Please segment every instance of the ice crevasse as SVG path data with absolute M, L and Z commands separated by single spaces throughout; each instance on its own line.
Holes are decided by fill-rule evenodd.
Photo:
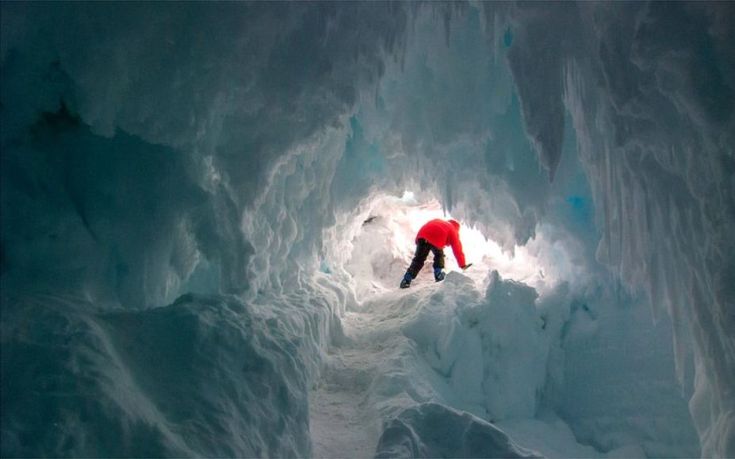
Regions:
M 2 3 L 0 19 L 1 358 L 0 445 L 1 456 L 199 456 L 268 457 L 312 456 L 443 457 L 735 457 L 735 154 L 735 11 L 731 3 L 406 3 L 230 3 L 226 4 Z M 461 221 L 471 270 L 461 272 L 448 254 L 447 279 L 438 284 L 424 271 L 407 292 L 395 288 L 413 254 L 413 232 L 423 217 L 450 216 Z

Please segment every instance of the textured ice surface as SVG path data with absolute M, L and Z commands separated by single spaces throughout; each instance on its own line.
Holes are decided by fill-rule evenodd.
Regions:
M 289 331 L 298 321 L 291 317 L 259 313 L 263 305 L 246 303 L 234 297 L 185 295 L 169 306 L 137 311 L 101 311 L 83 299 L 36 295 L 19 301 L 6 297 L 3 314 L 2 381 L 3 453 L 21 456 L 200 456 L 204 455 L 269 457 L 309 454 L 307 391 L 310 373 L 308 354 L 315 352 L 309 347 L 324 340 L 318 327 L 298 330 L 298 341 Z M 281 312 L 309 306 L 281 304 Z
M 423 447 L 433 455 L 463 456 L 481 453 L 456 446 L 457 435 L 446 436 L 446 431 L 467 429 L 471 418 L 452 416 L 453 410 L 462 410 L 501 429 L 514 443 L 548 457 L 600 457 L 613 450 L 668 456 L 696 456 L 697 438 L 674 376 L 673 359 L 667 338 L 653 343 L 646 335 L 657 332 L 650 320 L 641 322 L 632 339 L 620 324 L 636 323 L 629 309 L 609 310 L 604 295 L 572 293 L 564 281 L 540 297 L 532 287 L 491 274 L 484 290 L 479 290 L 472 276 L 487 274 L 481 260 L 475 273 L 450 272 L 443 283 L 435 284 L 427 267 L 408 291 L 384 291 L 379 276 L 373 279 L 375 290 L 343 318 L 345 339 L 332 347 L 326 356 L 324 376 L 312 395 L 311 427 L 317 456 L 333 456 L 350 448 L 353 456 L 362 457 L 377 443 L 379 454 L 416 455 Z M 600 323 L 588 316 L 605 313 L 618 331 L 607 337 L 599 333 Z M 598 341 L 607 347 L 603 356 L 583 352 Z M 443 413 L 445 430 L 437 429 L 432 422 L 437 410 Z M 365 232 L 383 233 L 378 223 L 362 226 Z M 370 258 L 357 243 L 355 256 Z M 666 412 L 669 418 L 663 423 L 655 412 Z M 584 444 L 579 444 L 572 429 L 584 436 Z M 431 409 L 424 407 L 426 403 L 452 407 Z M 654 366 L 645 373 L 640 373 L 640 364 Z M 608 345 L 612 341 L 625 344 L 617 347 Z M 647 309 L 639 307 L 635 311 L 645 314 Z M 631 353 L 640 356 L 631 362 Z
M 645 290 L 655 311 L 666 310 L 673 319 L 675 353 L 679 378 L 683 381 L 688 344 L 692 342 L 697 376 L 690 408 L 702 442 L 702 455 L 735 455 L 734 427 L 735 343 L 732 284 L 735 243 L 731 235 L 735 214 L 734 144 L 732 31 L 733 5 L 709 6 L 681 3 L 670 9 L 654 3 L 623 8 L 603 15 L 591 8 L 580 8 L 581 20 L 589 26 L 582 40 L 592 37 L 598 45 L 599 60 L 575 59 L 568 62 L 565 93 L 580 147 L 580 156 L 585 165 L 605 233 L 597 252 L 600 259 L 616 267 L 622 279 Z M 603 86 L 590 84 L 594 74 L 603 78 Z
M 468 413 L 461 413 L 439 404 L 427 403 L 406 410 L 387 424 L 377 446 L 375 458 L 406 457 L 414 458 L 423 457 L 476 457 L 480 458 L 497 457 L 517 458 L 522 457 L 539 457 L 538 455 L 514 445 L 505 433 L 488 423 Z
M 7 3 L 0 4 L 1 232 L 2 455 L 309 455 L 312 450 L 339 452 L 326 434 L 340 412 L 369 434 L 355 440 L 365 452 L 376 446 L 385 423 L 405 413 L 421 434 L 408 443 L 447 455 L 485 451 L 433 443 L 431 412 L 491 432 L 484 422 L 494 422 L 517 444 L 547 455 L 693 455 L 698 448 L 679 394 L 685 393 L 704 456 L 735 456 L 735 327 L 733 299 L 735 206 L 733 8 L 731 3 L 320 4 L 260 3 L 207 4 Z M 417 290 L 377 303 L 411 253 L 410 230 L 379 214 L 384 233 L 364 234 L 362 225 L 381 196 L 399 196 L 408 188 L 420 204 L 437 197 L 442 208 L 480 230 L 503 250 L 478 260 L 482 275 L 451 273 L 440 289 L 417 280 Z M 309 411 L 308 391 L 331 378 L 333 391 L 316 392 L 320 410 Z M 366 343 L 340 332 L 361 321 Z M 319 412 L 323 435 L 309 433 L 309 416 Z M 512 264 L 518 258 L 543 269 L 529 271 Z M 349 355 L 340 367 L 328 353 Z M 644 311 L 650 307 L 659 322 L 654 326 Z M 673 360 L 682 387 L 674 387 Z

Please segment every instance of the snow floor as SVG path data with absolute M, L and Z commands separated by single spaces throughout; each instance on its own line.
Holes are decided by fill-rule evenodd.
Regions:
M 309 401 L 311 430 L 314 457 L 348 457 L 361 458 L 374 457 L 378 440 L 382 431 L 380 415 L 375 406 L 370 404 L 369 390 L 372 382 L 379 373 L 385 370 L 384 362 L 390 360 L 395 349 L 389 343 L 404 339 L 401 330 L 401 315 L 391 308 L 394 304 L 388 300 L 392 294 L 388 293 L 365 304 L 367 312 L 347 312 L 342 321 L 347 340 L 329 350 L 328 362 L 318 386 L 311 392 Z
M 467 277 L 453 272 L 445 282 L 436 284 L 423 272 L 409 290 L 393 290 L 378 294 L 363 303 L 359 312 L 348 311 L 342 319 L 346 339 L 330 348 L 320 381 L 313 387 L 309 397 L 310 425 L 314 457 L 334 458 L 339 457 L 374 457 L 384 424 L 404 410 L 425 403 L 436 403 L 462 410 L 467 409 L 482 418 L 481 408 L 456 406 L 461 395 L 451 394 L 445 379 L 427 364 L 415 341 L 407 337 L 405 332 L 412 328 L 411 323 L 431 308 L 432 298 L 440 297 L 448 303 L 448 310 L 461 296 L 456 293 L 468 288 Z M 533 448 L 526 453 L 551 457 L 605 457 L 593 448 L 578 444 L 568 426 L 557 418 L 545 420 L 529 419 L 497 424 L 500 429 L 512 436 L 517 445 Z
M 313 444 L 313 457 L 325 457 L 329 458 L 344 457 L 365 458 L 374 457 L 377 443 L 381 432 L 377 414 L 367 402 L 366 393 L 370 370 L 377 360 L 380 353 L 379 349 L 365 349 L 344 348 L 336 350 L 332 357 L 338 362 L 324 374 L 319 384 L 310 394 L 309 402 L 310 410 L 310 427 Z

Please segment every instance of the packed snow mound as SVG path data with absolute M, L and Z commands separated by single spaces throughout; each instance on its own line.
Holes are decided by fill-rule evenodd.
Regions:
M 105 312 L 80 299 L 46 296 L 26 298 L 3 311 L 2 358 L 2 456 L 41 456 L 46 455 L 76 457 L 134 456 L 139 457 L 180 456 L 275 457 L 309 455 L 307 391 L 309 374 L 305 358 L 299 358 L 309 345 L 284 332 L 288 328 L 278 316 L 264 317 L 254 311 L 258 308 L 232 296 L 183 296 L 169 306 L 139 311 Z
M 426 403 L 407 409 L 387 424 L 380 438 L 375 456 L 377 458 L 465 457 L 470 458 L 508 458 L 541 457 L 537 454 L 519 447 L 501 430 L 489 423 L 466 412 L 460 412 L 436 403 Z
M 537 294 L 533 288 L 513 281 L 502 280 L 496 270 L 490 274 L 491 279 L 483 298 L 469 278 L 459 273 L 449 273 L 441 288 L 428 296 L 414 299 L 418 304 L 418 309 L 402 327 L 403 334 L 417 344 L 428 364 L 443 377 L 456 394 L 462 408 L 478 413 L 489 419 L 527 418 L 534 416 L 540 401 L 538 395 L 545 385 L 549 347 L 557 330 L 549 329 L 547 333 L 543 328 L 543 320 L 535 305 Z
M 344 339 L 335 345 L 326 356 L 324 378 L 315 389 L 312 398 L 312 424 L 317 444 L 316 455 L 338 455 L 335 445 L 350 446 L 342 440 L 351 437 L 360 458 L 368 448 L 379 457 L 461 457 L 469 455 L 473 457 L 514 457 L 530 455 L 490 423 L 489 419 L 511 418 L 517 414 L 509 410 L 490 413 L 486 407 L 494 394 L 485 393 L 482 387 L 495 388 L 497 392 L 513 398 L 515 380 L 493 381 L 495 375 L 516 367 L 525 372 L 545 374 L 547 361 L 529 361 L 511 349 L 506 350 L 518 358 L 494 361 L 483 353 L 481 336 L 497 334 L 502 327 L 511 328 L 521 337 L 524 322 L 535 323 L 536 316 L 527 318 L 521 311 L 518 322 L 487 324 L 484 331 L 480 331 L 472 324 L 461 323 L 461 309 L 485 304 L 483 296 L 469 277 L 452 271 L 442 283 L 419 283 L 407 291 L 389 292 L 366 299 L 355 312 L 348 312 L 344 319 Z M 523 400 L 532 416 L 537 399 L 536 394 L 521 390 L 514 396 Z M 499 298 L 498 307 L 507 307 L 511 312 L 523 298 Z M 482 371 L 494 366 L 496 372 Z M 572 437 L 567 446 L 576 444 Z M 505 283 L 497 278 L 496 284 Z
M 532 287 L 516 281 L 503 279 L 493 270 L 483 292 L 469 275 L 451 271 L 443 282 L 435 283 L 429 272 L 422 281 L 421 273 L 409 290 L 397 290 L 371 295 L 343 316 L 344 337 L 326 353 L 324 373 L 311 395 L 311 420 L 317 456 L 338 455 L 352 443 L 359 458 L 379 445 L 378 454 L 395 455 L 407 454 L 438 438 L 435 453 L 452 446 L 422 427 L 435 414 L 425 414 L 424 404 L 437 404 L 433 411 L 452 410 L 469 414 L 506 432 L 515 444 L 549 457 L 604 457 L 610 451 L 642 451 L 644 456 L 686 457 L 698 454 L 697 439 L 685 403 L 673 378 L 673 358 L 666 338 L 655 344 L 620 332 L 641 320 L 635 315 L 648 313 L 643 304 L 629 306 L 621 312 L 603 296 L 588 295 L 584 300 L 563 284 L 541 296 Z M 617 323 L 615 336 L 599 336 L 598 329 L 605 328 L 589 315 L 611 315 L 604 320 Z M 643 321 L 635 336 L 660 336 L 660 331 Z M 582 353 L 577 346 L 608 347 L 604 353 Z M 566 348 L 569 344 L 582 355 L 566 364 Z M 655 400 L 655 410 L 640 410 L 648 398 Z M 598 378 L 584 372 L 597 363 Z M 628 374 L 637 372 L 646 377 L 639 382 Z M 598 362 L 615 361 L 609 370 Z M 574 435 L 578 431 L 585 436 L 582 444 Z M 565 391 L 567 376 L 575 384 Z M 665 423 L 658 416 L 659 412 L 669 415 Z M 640 356 L 633 362 L 629 361 L 630 352 Z M 627 375 L 624 380 L 613 378 L 616 373 Z M 591 383 L 580 387 L 579 378 Z M 651 368 L 642 373 L 638 365 Z

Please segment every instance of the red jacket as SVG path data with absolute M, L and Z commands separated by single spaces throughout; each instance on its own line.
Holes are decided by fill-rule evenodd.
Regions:
M 428 222 L 421 227 L 416 237 L 416 241 L 422 238 L 434 246 L 441 249 L 451 244 L 454 255 L 460 267 L 465 267 L 465 258 L 459 236 L 459 223 L 453 220 L 448 221 L 441 219 L 435 219 Z

